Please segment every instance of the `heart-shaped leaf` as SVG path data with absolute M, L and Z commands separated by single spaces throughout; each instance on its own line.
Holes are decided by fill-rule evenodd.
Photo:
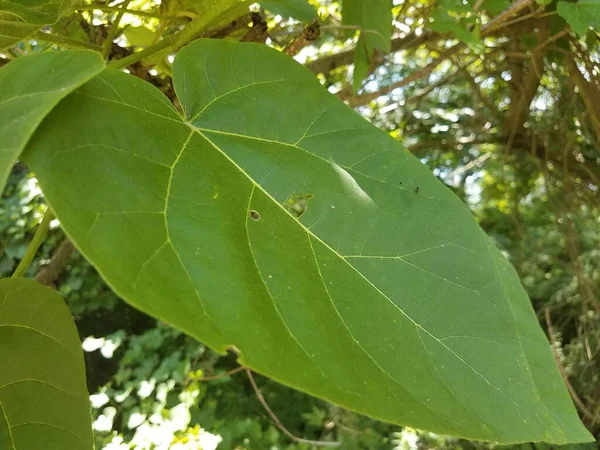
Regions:
M 565 19 L 575 32 L 581 36 L 583 36 L 591 27 L 596 29 L 596 31 L 600 31 L 600 0 L 580 0 L 576 2 L 558 1 L 557 4 L 557 11 L 560 16 Z
M 239 352 L 241 363 L 289 385 L 376 418 L 442 433 L 503 442 L 526 441 L 570 442 L 590 440 L 575 411 L 518 278 L 457 197 L 387 134 L 375 128 L 320 86 L 312 74 L 290 58 L 264 46 L 201 39 L 178 53 L 173 69 L 175 88 L 186 115 L 183 119 L 156 88 L 125 73 L 107 70 L 65 99 L 42 124 L 27 149 L 26 160 L 37 175 L 43 191 L 70 237 L 125 300 L 193 335 L 222 353 L 231 348 Z
M 3 188 L 10 170 L 38 125 L 57 103 L 75 89 L 103 70 L 105 65 L 99 53 L 88 51 L 66 51 L 35 54 L 15 60 L 0 69 L 0 140 L 0 193 Z
M 93 449 L 89 400 L 85 380 L 85 371 L 80 341 L 69 310 L 60 296 L 54 291 L 32 280 L 22 279 L 2 279 L 0 283 L 0 448 L 8 450 L 89 450 Z

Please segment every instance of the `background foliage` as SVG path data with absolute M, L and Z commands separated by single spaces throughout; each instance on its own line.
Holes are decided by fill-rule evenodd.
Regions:
M 547 332 L 584 424 L 598 437 L 600 430 L 600 213 L 598 205 L 600 168 L 600 4 L 587 0 L 576 2 L 539 2 L 492 0 L 462 2 L 449 0 L 394 2 L 391 44 L 379 41 L 390 30 L 349 0 L 342 7 L 357 9 L 343 19 L 341 2 L 323 0 L 311 2 L 266 2 L 248 14 L 248 4 L 233 1 L 227 15 L 203 34 L 210 37 L 264 42 L 292 53 L 318 75 L 322 83 L 375 124 L 401 141 L 466 202 L 485 231 L 509 254 Z M 221 357 L 173 329 L 138 312 L 116 298 L 86 261 L 72 249 L 56 221 L 29 274 L 59 289 L 75 317 L 84 347 L 98 449 L 211 448 L 221 439 L 219 448 L 297 448 L 269 420 L 242 372 L 207 381 L 203 377 L 224 374 L 236 367 L 234 356 Z M 45 22 L 38 15 L 39 31 L 18 45 L 11 41 L 0 64 L 23 54 L 82 43 L 100 48 L 114 61 L 175 35 L 181 26 L 212 8 L 212 1 L 192 2 L 134 0 L 126 3 L 103 3 L 73 6 L 75 13 L 60 16 L 54 7 Z M 343 440 L 343 448 L 490 448 L 494 446 L 431 435 L 376 422 L 258 377 L 265 398 L 288 429 L 306 438 Z M 10 276 L 24 252 L 44 208 L 36 182 L 21 164 L 15 165 L 0 204 L 0 276 Z M 154 84 L 175 101 L 171 80 L 171 55 L 159 53 L 127 66 L 128 71 Z M 492 25 L 507 9 L 514 12 L 498 28 Z M 147 14 L 119 14 L 122 7 Z M 317 15 L 320 31 L 308 26 Z M 545 448 L 539 444 L 521 448 Z

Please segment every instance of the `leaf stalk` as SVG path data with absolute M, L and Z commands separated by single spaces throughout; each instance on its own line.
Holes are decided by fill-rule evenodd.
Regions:
M 38 250 L 45 238 L 50 224 L 54 217 L 54 215 L 50 208 L 48 207 L 43 217 L 41 222 L 36 231 L 33 238 L 29 244 L 24 256 L 23 257 L 12 276 L 12 278 L 19 278 L 23 276 L 31 264 Z

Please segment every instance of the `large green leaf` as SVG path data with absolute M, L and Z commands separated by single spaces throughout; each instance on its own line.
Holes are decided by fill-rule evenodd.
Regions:
M 591 439 L 579 421 L 521 285 L 460 200 L 391 137 L 371 125 L 326 91 L 311 73 L 290 58 L 264 46 L 201 39 L 178 53 L 173 69 L 175 88 L 186 115 L 183 119 L 156 88 L 125 73 L 107 70 L 64 100 L 39 128 L 24 155 L 69 236 L 125 300 L 193 335 L 222 353 L 231 348 L 239 352 L 241 363 L 282 382 L 373 417 L 442 433 L 505 442 L 540 440 L 561 443 Z
M 76 0 L 0 0 L 0 50 L 6 48 L 11 47 L 46 25 L 53 24 L 62 16 L 72 11 L 73 6 L 79 2 Z
M 600 32 L 600 0 L 580 0 L 576 2 L 559 1 L 557 4 L 557 11 L 559 15 L 565 19 L 575 32 L 581 36 L 585 34 L 591 26 Z
M 85 380 L 85 370 L 79 337 L 69 310 L 60 295 L 32 280 L 22 279 L 2 279 L 0 283 L 0 448 L 4 450 L 89 450 L 93 449 L 89 401 Z
M 0 72 L 0 193 L 3 188 L 10 170 L 38 125 L 58 102 L 75 89 L 103 70 L 104 63 L 99 53 L 87 51 L 67 51 L 42 53 L 20 58 L 4 66 Z
M 389 53 L 391 46 L 392 23 L 393 17 L 391 8 L 393 3 L 389 0 L 373 0 L 369 1 L 357 0 L 343 0 L 343 6 L 342 15 L 344 24 L 356 26 L 360 28 L 360 35 L 355 52 L 353 82 L 355 92 L 360 87 L 362 80 L 366 77 L 369 72 L 371 60 L 375 51 L 379 50 L 385 53 Z

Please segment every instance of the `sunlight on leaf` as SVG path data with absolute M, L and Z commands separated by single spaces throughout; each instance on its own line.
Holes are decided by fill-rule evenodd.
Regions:
M 184 111 L 184 119 L 154 86 L 122 72 L 108 69 L 62 101 L 41 125 L 24 155 L 67 233 L 118 294 L 138 308 L 176 326 L 222 353 L 233 346 L 240 351 L 239 362 L 283 383 L 373 417 L 434 432 L 502 442 L 539 441 L 561 443 L 585 441 L 591 438 L 578 418 L 518 277 L 477 224 L 462 202 L 385 132 L 378 130 L 321 87 L 314 75 L 290 58 L 264 46 L 201 39 L 181 50 L 173 66 L 175 89 Z M 312 194 L 304 213 L 297 217 L 284 205 L 289 198 Z

